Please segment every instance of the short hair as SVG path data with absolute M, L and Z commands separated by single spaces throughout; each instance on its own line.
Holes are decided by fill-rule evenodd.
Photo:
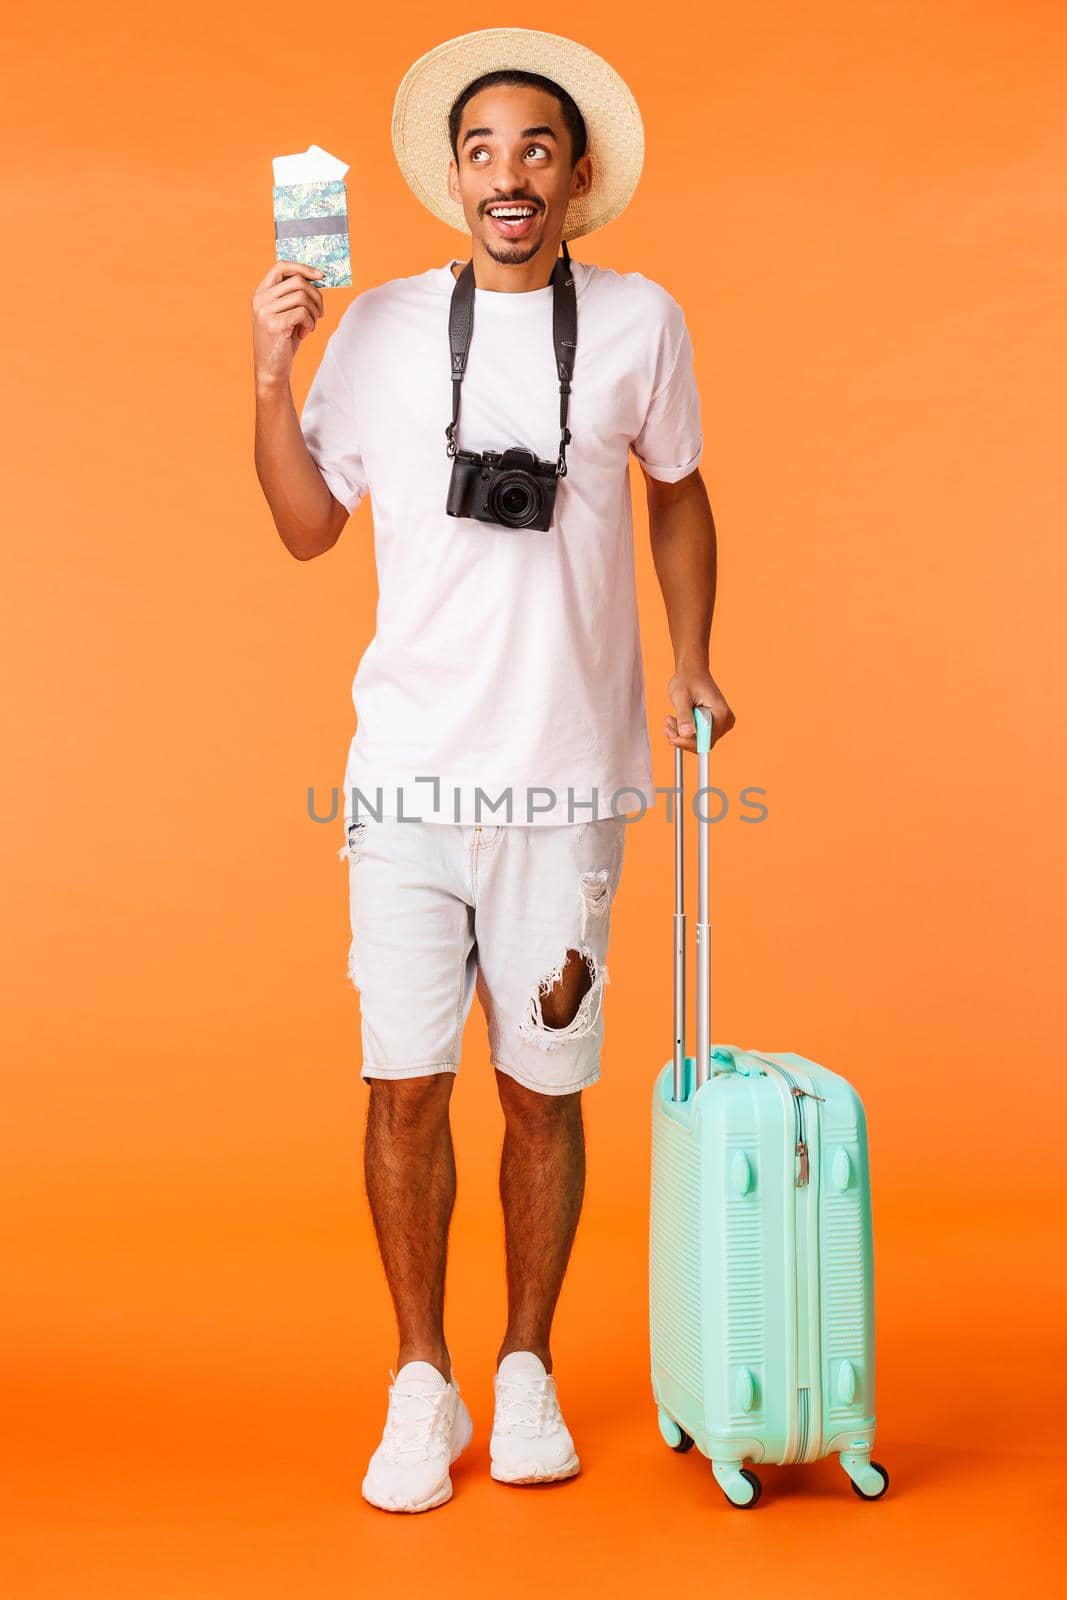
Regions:
M 529 86 L 543 90 L 558 100 L 571 142 L 571 169 L 587 153 L 588 137 L 585 121 L 575 101 L 561 86 L 551 79 L 539 74 L 519 69 L 501 69 L 481 75 L 466 86 L 454 102 L 448 115 L 448 128 L 450 143 L 458 166 L 459 160 L 458 140 L 463 109 L 471 98 L 482 90 L 496 85 Z

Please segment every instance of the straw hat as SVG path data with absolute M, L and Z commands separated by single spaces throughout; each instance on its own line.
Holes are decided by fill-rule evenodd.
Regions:
M 448 133 L 448 114 L 456 98 L 469 83 L 486 73 L 507 68 L 527 70 L 551 78 L 572 96 L 586 123 L 593 181 L 588 193 L 570 200 L 562 236 L 565 240 L 588 233 L 617 217 L 632 197 L 644 159 L 644 126 L 634 96 L 620 75 L 592 50 L 568 38 L 539 30 L 501 27 L 480 30 L 452 38 L 427 52 L 410 67 L 398 87 L 392 118 L 392 143 L 403 175 L 418 199 L 438 218 L 467 235 L 469 230 L 462 207 L 448 194 L 447 171 L 453 155 Z

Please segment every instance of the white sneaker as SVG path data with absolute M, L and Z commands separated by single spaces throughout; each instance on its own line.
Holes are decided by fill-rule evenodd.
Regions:
M 420 1512 L 446 1502 L 453 1495 L 449 1467 L 470 1441 L 474 1424 L 456 1383 L 449 1383 L 433 1364 L 419 1360 L 406 1362 L 395 1375 L 390 1368 L 389 1406 L 382 1440 L 371 1457 L 362 1485 L 362 1494 L 371 1504 L 389 1511 Z
M 519 1484 L 553 1481 L 570 1477 L 579 1472 L 579 1460 L 558 1404 L 555 1377 L 547 1372 L 540 1358 L 531 1351 L 513 1351 L 504 1357 L 494 1379 L 496 1404 L 493 1429 L 490 1440 L 491 1476 L 499 1481 Z

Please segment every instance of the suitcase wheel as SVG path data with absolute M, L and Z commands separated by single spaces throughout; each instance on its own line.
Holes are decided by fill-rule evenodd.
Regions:
M 870 1468 L 880 1474 L 883 1480 L 881 1487 L 874 1492 L 866 1492 L 854 1479 L 850 1478 L 851 1487 L 860 1498 L 873 1501 L 879 1499 L 885 1494 L 889 1484 L 889 1476 L 885 1466 L 873 1460 L 869 1464 Z
M 713 1461 L 712 1466 L 714 1474 L 730 1504 L 739 1509 L 752 1509 L 759 1501 L 762 1489 L 761 1481 L 754 1472 L 744 1467 L 737 1467 L 735 1463 L 717 1463 Z
M 665 1441 L 671 1449 L 679 1453 L 685 1453 L 693 1447 L 694 1441 L 664 1410 L 658 1408 L 658 1419 L 660 1431 Z

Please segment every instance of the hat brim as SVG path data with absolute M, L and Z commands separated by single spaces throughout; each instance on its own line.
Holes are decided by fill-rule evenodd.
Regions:
M 644 129 L 637 102 L 622 77 L 595 52 L 569 38 L 542 31 L 517 28 L 490 28 L 455 37 L 427 52 L 410 67 L 399 85 L 393 109 L 391 131 L 394 150 L 403 176 L 420 202 L 443 222 L 469 236 L 470 231 L 462 207 L 448 193 L 447 174 L 453 155 L 448 132 L 448 114 L 456 98 L 471 81 L 486 73 L 511 67 L 538 73 L 554 80 L 574 98 L 586 123 L 593 178 L 589 193 L 571 198 L 562 235 L 566 240 L 591 232 L 617 217 L 632 198 L 644 160 Z

